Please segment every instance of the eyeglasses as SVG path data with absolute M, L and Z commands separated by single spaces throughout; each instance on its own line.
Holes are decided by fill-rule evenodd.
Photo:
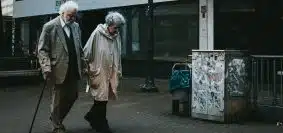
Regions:
M 78 16 L 75 14 L 76 15 L 71 14 L 66 15 L 70 18 L 74 19 Z

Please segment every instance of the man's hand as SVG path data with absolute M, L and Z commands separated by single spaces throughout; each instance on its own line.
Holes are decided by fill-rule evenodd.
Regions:
M 82 72 L 84 75 L 88 75 L 89 71 L 88 68 L 89 70 L 89 65 L 88 67 L 89 64 L 87 59 L 83 58 L 82 59 L 82 64 L 83 64 L 82 68 Z

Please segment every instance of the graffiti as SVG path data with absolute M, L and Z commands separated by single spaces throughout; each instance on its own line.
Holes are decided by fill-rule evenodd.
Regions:
M 206 52 L 193 52 L 192 59 L 193 57 L 192 64 L 192 104 L 193 112 L 204 114 L 207 114 L 209 111 L 209 115 L 222 116 L 222 112 L 224 109 L 224 99 L 223 101 L 224 94 L 225 64 L 224 56 L 225 56 L 224 52 L 214 52 L 210 53 Z
M 244 91 L 248 84 L 247 83 L 247 63 L 245 59 L 229 59 L 228 62 L 228 66 L 226 76 L 226 85 L 228 89 L 230 96 L 242 96 L 244 95 Z

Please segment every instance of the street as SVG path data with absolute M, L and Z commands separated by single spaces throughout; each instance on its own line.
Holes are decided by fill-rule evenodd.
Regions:
M 123 81 L 119 91 L 119 100 L 109 102 L 108 107 L 108 121 L 114 133 L 269 133 L 267 132 L 277 133 L 282 132 L 283 128 L 275 126 L 277 124 L 264 124 L 248 122 L 243 125 L 231 124 L 218 124 L 211 122 L 196 120 L 189 118 L 171 115 L 171 99 L 170 95 L 167 91 L 167 80 L 157 80 L 155 84 L 159 87 L 160 93 L 142 93 L 138 91 L 139 85 L 145 80 L 137 78 L 125 78 Z M 0 89 L 0 119 L 1 117 L 0 126 L 0 133 L 27 133 L 29 128 L 39 95 L 41 90 L 42 84 L 40 85 L 26 85 L 6 87 Z M 76 102 L 71 111 L 65 120 L 64 123 L 69 133 L 92 133 L 88 124 L 83 118 L 84 114 L 88 111 L 92 104 L 91 98 L 85 93 L 83 88 L 81 88 L 79 98 Z M 49 94 L 46 89 L 35 123 L 33 133 L 51 133 L 51 125 L 49 121 Z

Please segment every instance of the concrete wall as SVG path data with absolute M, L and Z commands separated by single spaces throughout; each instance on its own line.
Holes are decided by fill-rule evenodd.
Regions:
M 13 0 L 1 0 L 2 14 L 4 16 L 12 16 L 13 14 Z
M 15 2 L 15 6 L 14 17 L 17 18 L 22 17 L 33 16 L 49 14 L 57 13 L 58 11 L 58 4 L 56 7 L 56 2 L 60 2 L 62 0 L 25 0 L 21 1 L 17 1 Z M 98 9 L 116 7 L 127 6 L 134 5 L 145 4 L 149 1 L 145 0 L 76 0 L 80 6 L 80 10 L 85 10 Z M 174 1 L 176 0 L 154 0 L 154 2 L 161 2 Z

